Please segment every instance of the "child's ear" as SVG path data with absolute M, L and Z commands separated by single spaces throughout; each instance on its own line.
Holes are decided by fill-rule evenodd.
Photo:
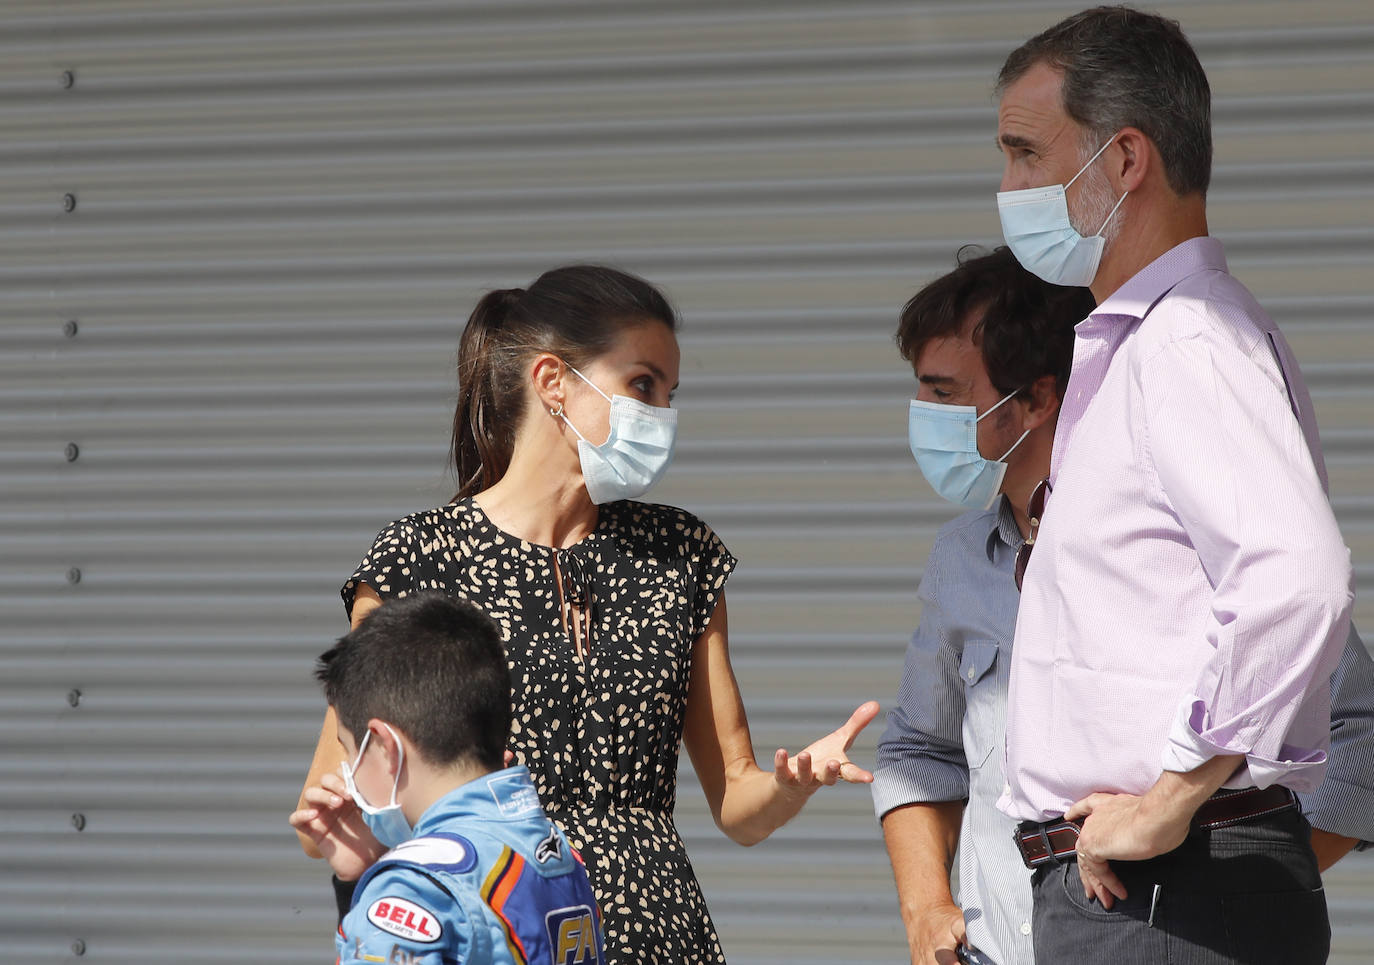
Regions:
M 370 746 L 369 753 L 377 753 L 385 762 L 388 773 L 395 775 L 402 765 L 403 756 L 410 753 L 408 742 L 399 728 L 377 718 L 368 720 L 369 742 Z M 370 748 L 375 747 L 375 751 Z

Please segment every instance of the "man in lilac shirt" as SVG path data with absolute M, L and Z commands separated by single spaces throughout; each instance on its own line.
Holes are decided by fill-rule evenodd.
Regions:
M 921 619 L 907 649 L 900 687 L 877 748 L 872 791 L 891 862 L 913 964 L 951 965 L 961 943 L 967 960 L 983 965 L 1029 965 L 1032 959 L 1030 878 L 1011 836 L 1016 824 L 995 808 L 1006 782 L 1002 768 L 1008 680 L 1019 595 L 1014 579 L 1015 560 L 1030 528 L 1026 505 L 1034 487 L 1049 472 L 1054 425 L 1072 361 L 1073 325 L 1096 307 L 1088 291 L 1049 285 L 1026 272 L 1004 247 L 984 254 L 970 246 L 959 250 L 959 267 L 924 287 L 901 311 L 896 341 L 918 380 L 917 399 L 991 415 L 975 424 L 979 453 L 1004 456 L 1000 491 L 989 509 L 976 507 L 939 529 L 920 583 Z M 1313 827 L 1312 844 L 1323 869 L 1374 838 L 1374 664 L 1353 626 L 1331 685 L 1331 746 L 1328 776 L 1316 793 L 1302 795 L 1301 808 Z M 937 492 L 948 492 L 942 454 L 916 449 L 912 451 Z M 959 865 L 957 903 L 949 880 L 957 844 Z
M 1097 8 L 1067 19 L 1013 51 L 1000 73 L 998 142 L 1006 161 L 999 204 L 1006 241 L 1024 266 L 1050 283 L 1089 286 L 1099 306 L 1076 330 L 1074 361 L 1052 452 L 1048 497 L 1025 574 L 1014 645 L 1007 728 L 1007 785 L 998 807 L 1021 822 L 1020 847 L 1032 873 L 1036 959 L 1126 962 L 1324 962 L 1330 929 L 1309 830 L 1290 792 L 1313 790 L 1323 779 L 1329 735 L 1329 679 L 1348 631 L 1352 592 L 1350 560 L 1325 494 L 1326 477 L 1309 395 L 1285 339 L 1246 290 L 1228 274 L 1221 244 L 1207 235 L 1205 200 L 1211 163 L 1210 96 L 1205 74 L 1176 22 L 1124 8 Z

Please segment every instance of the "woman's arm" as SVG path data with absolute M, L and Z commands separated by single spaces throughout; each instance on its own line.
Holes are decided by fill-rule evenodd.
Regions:
M 310 806 L 306 800 L 306 789 L 320 786 L 324 774 L 338 771 L 344 757 L 344 750 L 337 737 L 337 718 L 331 706 L 326 711 L 319 739 L 297 805 L 298 812 Z M 356 628 L 364 617 L 382 603 L 381 599 L 370 586 L 360 583 L 356 589 L 356 594 L 351 614 L 351 629 Z M 314 859 L 323 857 L 315 843 L 307 833 L 298 830 L 298 837 L 306 854 Z
M 862 704 L 842 727 L 815 742 L 791 759 L 784 748 L 775 752 L 773 772 L 763 771 L 756 763 L 745 711 L 729 659 L 726 605 L 722 595 L 707 627 L 694 646 L 684 737 L 690 756 L 717 825 L 731 839 L 746 846 L 758 843 L 797 814 L 820 785 L 834 785 L 844 769 L 843 780 L 865 783 L 872 781 L 872 774 L 850 762 L 846 752 L 857 735 L 876 715 L 879 709 L 875 701 Z

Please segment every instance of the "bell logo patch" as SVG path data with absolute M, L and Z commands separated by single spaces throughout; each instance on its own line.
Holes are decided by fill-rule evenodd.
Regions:
M 409 900 L 399 897 L 384 897 L 373 902 L 368 908 L 367 917 L 370 922 L 387 933 L 407 940 L 422 943 L 435 943 L 442 937 L 442 928 L 433 912 Z

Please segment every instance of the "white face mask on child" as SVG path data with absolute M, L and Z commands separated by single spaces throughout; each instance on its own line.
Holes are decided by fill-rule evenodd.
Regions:
M 347 762 L 341 763 L 342 775 L 348 792 L 361 811 L 364 821 L 378 841 L 388 848 L 393 848 L 413 837 L 413 829 L 403 813 L 397 799 L 401 769 L 404 763 L 404 747 L 392 727 L 382 724 L 395 740 L 398 756 L 396 778 L 391 792 L 390 803 L 382 807 L 377 807 L 369 803 L 356 786 L 354 774 L 360 763 L 371 736 L 370 729 L 360 744 L 356 757 L 351 765 Z

